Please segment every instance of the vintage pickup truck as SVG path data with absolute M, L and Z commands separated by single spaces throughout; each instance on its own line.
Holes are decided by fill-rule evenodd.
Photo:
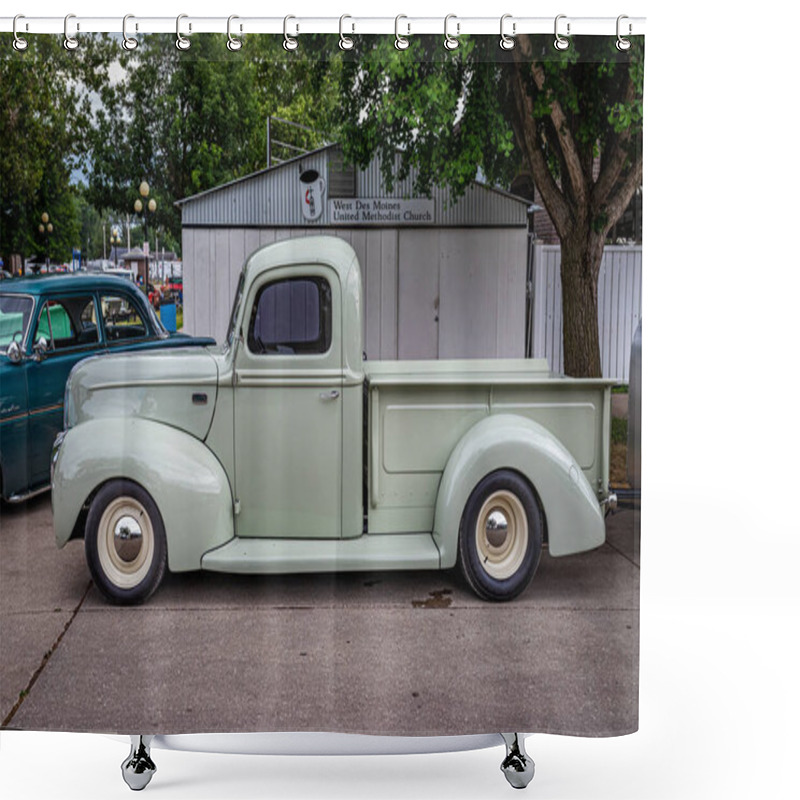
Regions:
M 470 586 L 485 600 L 508 600 L 519 594 L 533 578 L 545 542 L 552 557 L 593 549 L 605 541 L 604 509 L 615 500 L 608 492 L 611 381 L 552 376 L 543 360 L 367 361 L 362 352 L 361 272 L 354 250 L 339 238 L 316 236 L 283 241 L 254 252 L 242 270 L 225 346 L 104 357 L 81 362 L 70 374 L 65 397 L 65 429 L 54 446 L 51 466 L 56 544 L 83 537 L 90 571 L 98 587 L 112 603 L 141 603 L 158 587 L 165 571 L 210 570 L 235 573 L 290 573 L 357 570 L 446 569 L 459 563 Z

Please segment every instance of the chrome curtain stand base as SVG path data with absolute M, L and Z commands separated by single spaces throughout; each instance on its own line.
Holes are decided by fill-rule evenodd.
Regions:
M 150 747 L 155 735 L 130 735 L 131 749 L 129 755 L 121 766 L 122 776 L 128 786 L 135 791 L 140 791 L 148 785 L 157 768 L 152 759 Z M 509 784 L 516 789 L 524 789 L 534 777 L 535 767 L 534 762 L 526 752 L 524 744 L 524 735 L 517 733 L 501 733 L 506 747 L 506 756 L 500 767 Z
M 505 742 L 507 755 L 501 765 L 501 770 L 511 786 L 517 789 L 524 789 L 534 777 L 535 769 L 535 764 L 525 750 L 523 735 L 516 733 L 501 733 Z
M 129 756 L 121 765 L 122 775 L 125 782 L 133 791 L 140 791 L 147 786 L 156 770 L 156 766 L 150 755 L 150 745 L 154 737 L 153 735 L 131 735 L 131 748 Z

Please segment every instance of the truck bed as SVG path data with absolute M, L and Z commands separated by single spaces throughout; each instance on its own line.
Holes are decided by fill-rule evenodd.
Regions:
M 552 374 L 544 359 L 498 359 L 492 360 L 414 361 L 369 361 L 364 364 L 368 388 L 367 408 L 368 464 L 368 529 L 370 533 L 431 531 L 439 482 L 452 450 L 467 430 L 490 414 L 514 414 L 534 420 L 552 432 L 572 454 L 600 498 L 607 491 L 610 429 L 610 389 L 614 381 L 603 379 L 574 379 Z

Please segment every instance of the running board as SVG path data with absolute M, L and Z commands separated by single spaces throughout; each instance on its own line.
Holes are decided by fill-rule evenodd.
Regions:
M 352 539 L 267 539 L 236 537 L 224 545 L 203 555 L 201 569 L 218 572 L 248 574 L 281 574 L 348 571 L 409 570 L 440 569 L 440 552 L 429 533 L 414 534 L 368 534 Z

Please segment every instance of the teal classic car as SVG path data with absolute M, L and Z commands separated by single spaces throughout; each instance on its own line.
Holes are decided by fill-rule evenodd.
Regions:
M 608 491 L 611 381 L 571 379 L 551 374 L 543 360 L 409 361 L 366 361 L 362 354 L 361 272 L 353 249 L 339 238 L 318 236 L 282 241 L 253 253 L 242 270 L 225 346 L 88 360 L 73 369 L 66 391 L 65 426 L 53 449 L 53 507 L 57 546 L 83 536 L 88 564 L 97 586 L 112 603 L 140 603 L 156 589 L 166 571 L 209 570 L 238 573 L 288 573 L 355 570 L 445 569 L 460 564 L 469 585 L 485 600 L 508 600 L 519 594 L 533 577 L 545 542 L 552 557 L 596 548 L 605 541 L 604 508 L 615 501 Z
M 211 339 L 194 339 L 184 335 L 168 335 L 144 295 L 130 280 L 99 274 L 82 274 L 16 278 L 4 281 L 0 290 L 0 492 L 4 500 L 13 502 L 23 500 L 49 487 L 51 450 L 57 433 L 62 429 L 64 392 L 69 372 L 79 360 L 102 353 L 214 343 Z

